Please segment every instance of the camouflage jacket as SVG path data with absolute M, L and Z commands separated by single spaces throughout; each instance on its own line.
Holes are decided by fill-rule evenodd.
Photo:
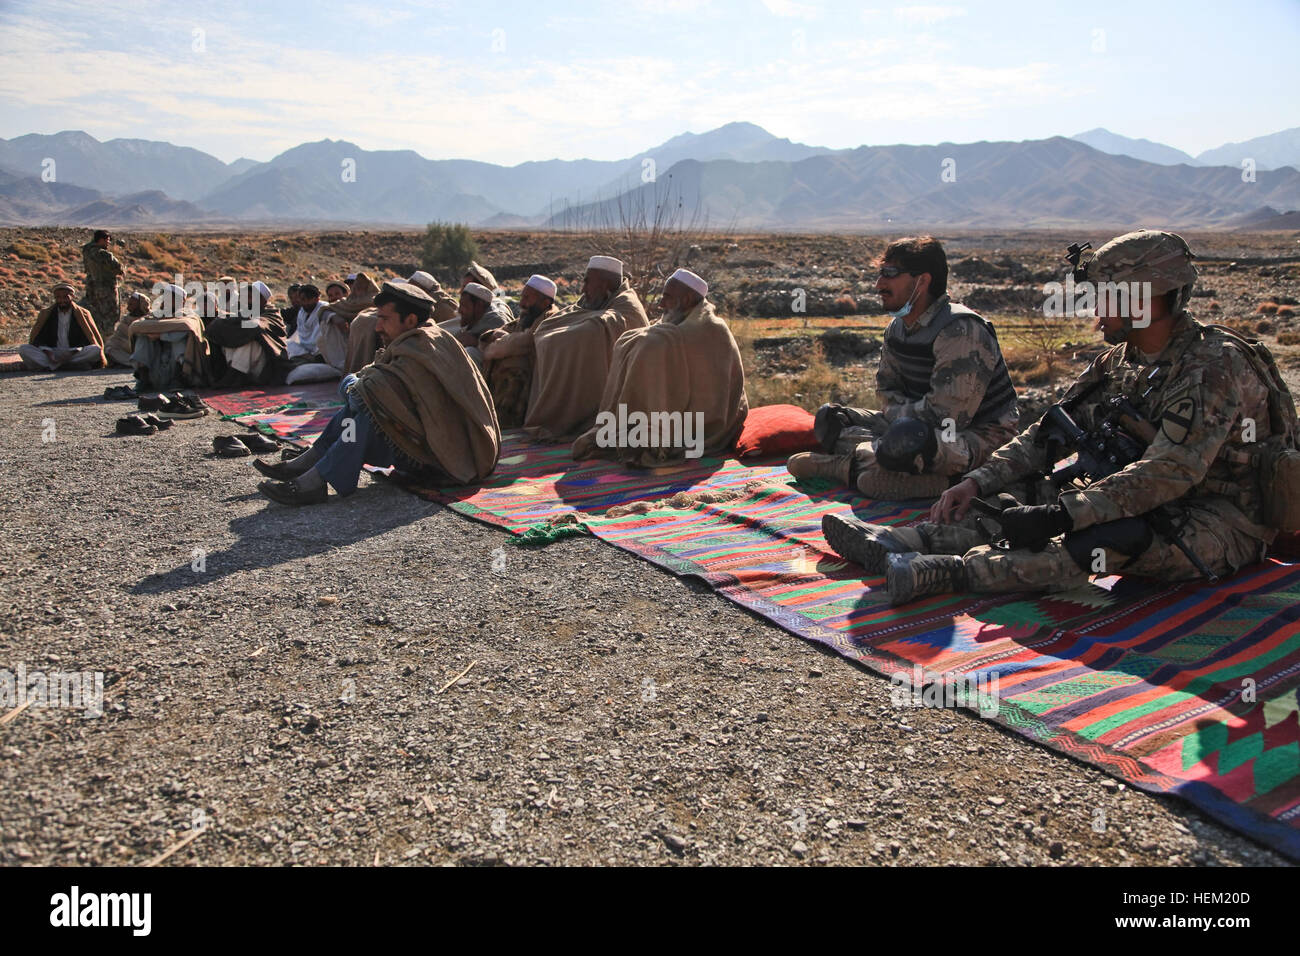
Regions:
M 83 261 L 88 283 L 95 283 L 109 285 L 114 285 L 118 277 L 123 274 L 123 269 L 119 260 L 106 248 L 101 247 L 93 241 L 82 246 Z
M 877 392 L 885 418 L 892 422 L 902 418 L 917 418 L 936 428 L 943 428 L 949 418 L 959 433 L 971 428 L 996 434 L 994 445 L 1015 436 L 1019 420 L 1016 396 L 1008 376 L 997 339 L 980 317 L 960 306 L 952 306 L 946 294 L 935 301 L 909 329 L 903 319 L 895 318 L 886 330 L 876 377 Z M 933 355 L 933 367 L 925 374 L 929 355 Z
M 1059 499 L 1069 513 L 1075 529 L 1139 515 L 1176 500 L 1194 498 L 1221 514 L 1226 521 L 1258 538 L 1272 540 L 1273 533 L 1261 525 L 1260 493 L 1249 465 L 1229 460 L 1244 460 L 1246 439 L 1261 441 L 1271 435 L 1267 385 L 1259 378 L 1240 346 L 1221 333 L 1201 325 L 1186 311 L 1177 319 L 1169 345 L 1154 362 L 1147 365 L 1134 347 L 1124 343 L 1106 350 L 1091 363 L 1062 399 L 1081 428 L 1091 430 L 1106 409 L 1104 403 L 1113 396 L 1125 396 L 1158 430 L 1140 458 L 1114 474 L 1082 488 L 1066 486 Z M 995 452 L 984 465 L 968 473 L 986 496 L 1022 479 L 1050 471 L 1055 463 L 1047 460 L 1047 447 L 1035 443 L 1039 426 L 1037 422 Z

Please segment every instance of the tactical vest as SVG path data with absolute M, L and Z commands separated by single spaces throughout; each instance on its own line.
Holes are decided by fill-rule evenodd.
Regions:
M 902 379 L 902 390 L 908 401 L 918 401 L 931 391 L 931 381 L 935 360 L 933 345 L 940 332 L 959 318 L 968 317 L 982 324 L 998 346 L 996 333 L 991 323 L 969 308 L 949 302 L 926 325 L 907 335 L 903 319 L 895 318 L 886 331 L 885 344 L 895 355 Z M 978 409 L 970 424 L 976 426 L 997 421 L 1016 400 L 1016 394 L 999 347 L 996 365 Z

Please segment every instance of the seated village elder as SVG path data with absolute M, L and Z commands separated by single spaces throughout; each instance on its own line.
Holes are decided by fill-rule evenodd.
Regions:
M 286 357 L 286 336 L 281 314 L 270 306 L 272 292 L 266 284 L 259 280 L 243 291 L 238 302 L 238 313 L 220 317 L 209 323 L 205 333 L 212 347 L 211 354 L 215 384 L 222 387 L 235 387 L 270 384 L 278 379 L 279 367 Z
M 493 293 L 487 287 L 471 281 L 461 291 L 458 307 L 459 323 L 448 323 L 441 326 L 459 341 L 478 367 L 482 369 L 484 359 L 479 347 L 479 341 L 482 336 L 507 324 L 500 312 L 492 309 Z
M 592 427 L 598 413 L 615 343 L 624 332 L 650 324 L 638 295 L 623 275 L 623 263 L 616 258 L 598 255 L 590 258 L 583 286 L 583 295 L 575 305 L 538 322 L 533 333 L 534 360 L 525 427 L 531 439 L 545 441 L 572 441 Z
M 210 380 L 209 347 L 201 318 L 188 308 L 185 289 L 175 285 L 165 285 L 158 295 L 150 315 L 134 321 L 128 330 L 132 347 L 131 361 L 141 390 L 167 391 L 182 387 L 198 387 L 207 385 Z
M 300 306 L 295 330 L 286 341 L 288 362 L 293 367 L 286 377 L 286 382 L 293 384 L 299 381 L 312 381 L 336 377 L 345 368 L 347 352 L 348 323 L 321 301 L 319 289 L 310 283 L 299 287 Z
M 90 311 L 72 301 L 74 287 L 67 283 L 59 283 L 53 287 L 54 302 L 39 313 L 31 331 L 28 344 L 22 345 L 17 349 L 24 368 L 32 371 L 83 370 L 105 366 L 104 347 L 100 332 Z
M 477 283 L 488 289 L 493 294 L 490 303 L 491 310 L 499 314 L 504 324 L 514 320 L 515 316 L 510 303 L 505 297 L 493 274 L 485 267 L 472 260 L 462 279 L 462 290 L 471 282 Z
M 741 355 L 727 323 L 715 314 L 704 279 L 688 270 L 679 269 L 666 281 L 660 303 L 662 317 L 656 324 L 626 332 L 617 340 L 596 426 L 578 438 L 573 447 L 573 458 L 609 458 L 635 467 L 660 467 L 707 455 L 718 455 L 734 447 L 748 412 Z
M 902 238 L 889 244 L 880 260 L 876 289 L 893 318 L 885 331 L 875 388 L 883 404 L 879 411 L 824 404 L 816 416 L 815 433 L 830 454 L 803 453 L 792 456 L 786 465 L 794 478 L 828 478 L 855 488 L 866 497 L 881 499 L 932 498 L 942 494 L 956 477 L 982 464 L 994 450 L 1017 433 L 1019 416 L 1017 398 L 992 325 L 974 311 L 950 301 L 947 291 L 948 265 L 942 245 L 931 236 Z
M 324 502 L 331 484 L 342 497 L 354 493 L 363 464 L 402 469 L 464 484 L 481 480 L 494 470 L 500 447 L 500 432 L 485 382 L 465 352 L 449 334 L 430 322 L 434 301 L 410 282 L 385 282 L 375 299 L 379 334 L 385 346 L 372 364 L 344 379 L 339 388 L 345 403 L 313 446 L 299 457 L 278 464 L 254 463 L 258 470 L 276 480 L 261 482 L 258 487 L 268 498 L 289 506 Z
M 488 331 L 479 342 L 485 360 L 484 374 L 489 386 L 500 425 L 503 429 L 521 427 L 524 422 L 533 370 L 534 347 L 533 333 L 539 322 L 559 312 L 554 302 L 558 287 L 550 278 L 534 274 L 528 280 L 520 297 L 520 316 L 499 329 Z
M 149 297 L 140 292 L 131 292 L 127 299 L 125 313 L 115 326 L 105 345 L 105 353 L 108 361 L 111 365 L 132 368 L 129 328 L 134 321 L 147 316 L 149 309 Z
M 331 310 L 349 319 L 347 353 L 344 372 L 355 372 L 372 362 L 381 346 L 377 331 L 377 311 L 373 305 L 374 296 L 379 290 L 367 274 L 359 273 L 350 277 L 349 283 L 351 290 L 347 297 L 331 306 Z M 435 301 L 432 320 L 436 325 L 456 315 L 456 300 L 442 288 L 435 278 L 426 272 L 417 270 L 407 281 L 419 288 Z

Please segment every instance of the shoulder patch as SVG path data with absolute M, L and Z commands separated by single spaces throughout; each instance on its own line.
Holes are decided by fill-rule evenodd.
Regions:
M 1196 403 L 1194 397 L 1189 396 L 1179 399 L 1167 408 L 1161 417 L 1161 430 L 1167 439 L 1174 444 L 1181 444 L 1185 441 L 1190 430 L 1196 414 Z

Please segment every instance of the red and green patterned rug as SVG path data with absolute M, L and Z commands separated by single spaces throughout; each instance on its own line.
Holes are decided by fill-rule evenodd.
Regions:
M 821 516 L 831 510 L 886 524 L 914 520 L 921 511 L 795 484 L 780 461 L 754 465 L 731 460 L 703 460 L 685 468 L 636 473 L 604 462 L 573 462 L 567 446 L 536 446 L 508 432 L 497 471 L 483 487 L 422 489 L 418 492 L 464 515 L 507 529 L 524 540 L 549 540 L 577 527 L 679 575 L 696 575 L 727 597 L 803 637 L 825 644 L 923 698 L 939 686 L 965 686 L 988 693 L 968 700 L 969 709 L 1035 741 L 1095 765 L 1146 791 L 1182 796 L 1215 818 L 1300 861 L 1300 565 L 1273 559 L 1213 586 L 1197 582 L 1170 587 L 1112 577 L 1071 592 L 1045 596 L 942 596 L 891 609 L 881 593 L 883 580 L 867 578 L 829 549 L 820 533 Z M 295 390 L 206 399 L 236 420 L 295 442 L 311 441 L 337 405 L 311 386 Z
M 918 518 L 919 510 L 796 485 L 782 464 L 744 465 L 735 460 L 703 461 L 677 471 L 631 472 L 604 462 L 572 462 L 567 447 L 526 445 L 516 437 L 506 441 L 497 473 L 481 488 L 444 488 L 422 492 L 458 512 L 530 537 L 570 514 L 595 536 L 680 575 L 698 576 L 730 599 L 911 689 L 963 686 L 989 692 L 995 700 L 971 698 L 969 708 L 1037 742 L 1089 762 L 1147 791 L 1181 795 L 1220 821 L 1300 860 L 1300 565 L 1271 560 L 1212 587 L 1199 582 L 1167 587 L 1111 576 L 1077 591 L 1047 596 L 942 596 L 891 609 L 882 593 L 883 581 L 840 559 L 820 535 L 821 516 L 831 510 L 886 524 Z M 670 499 L 652 510 L 609 516 L 609 509 L 654 499 Z

